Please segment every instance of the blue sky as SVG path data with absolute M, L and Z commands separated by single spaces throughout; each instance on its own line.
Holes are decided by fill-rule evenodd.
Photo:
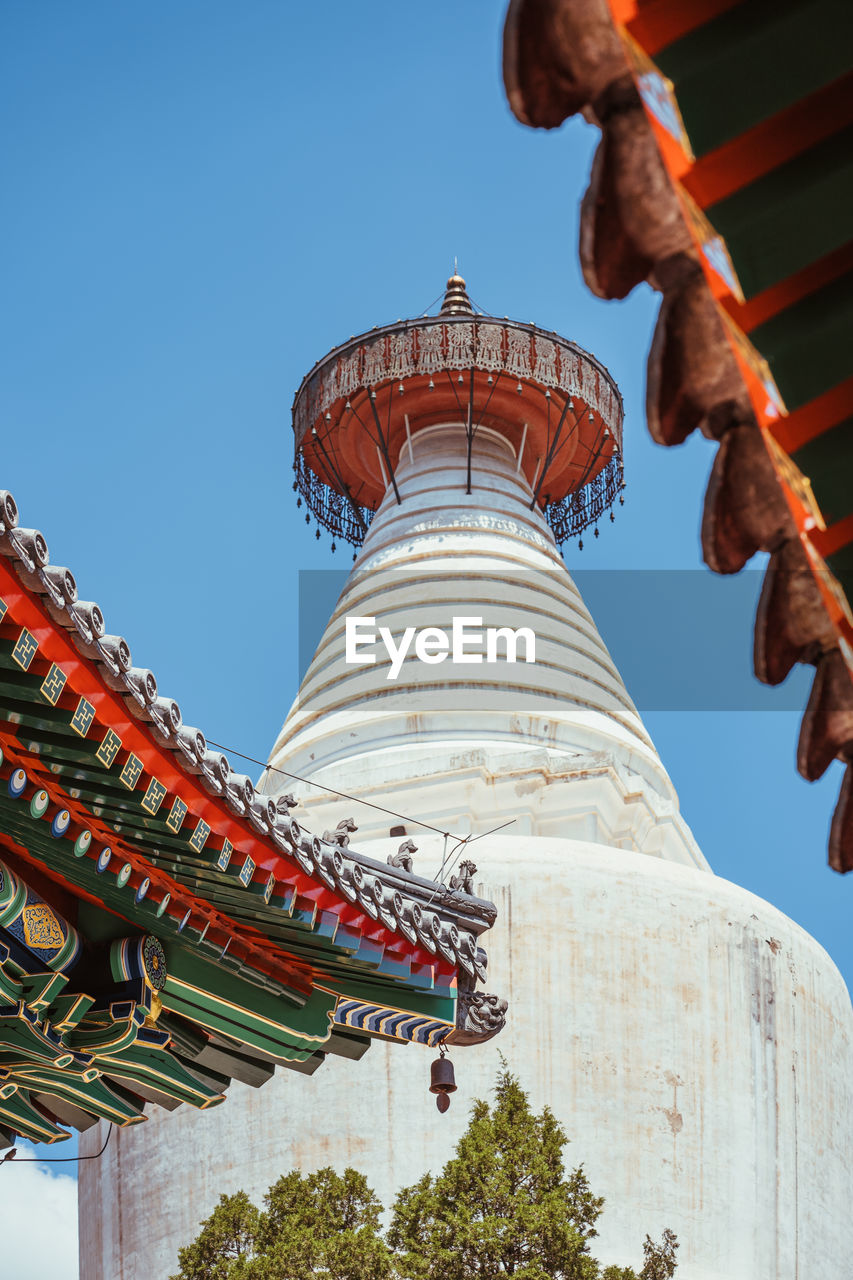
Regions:
M 626 504 L 598 538 L 566 552 L 570 569 L 701 569 L 698 523 L 713 447 L 700 437 L 667 451 L 650 442 L 643 419 L 645 357 L 659 301 L 645 286 L 623 303 L 602 303 L 582 286 L 577 261 L 577 214 L 598 133 L 578 119 L 549 134 L 524 129 L 509 115 L 499 73 L 504 1 L 304 5 L 175 0 L 138 4 L 9 1 L 0 12 L 0 110 L 5 186 L 0 243 L 5 304 L 0 321 L 0 484 L 16 494 L 24 523 L 42 528 L 55 561 L 73 568 L 83 597 L 99 601 L 110 629 L 128 637 L 136 664 L 153 668 L 160 686 L 210 738 L 265 758 L 296 690 L 297 571 L 336 564 L 296 510 L 291 489 L 290 400 L 304 373 L 332 345 L 370 326 L 423 311 L 441 290 L 456 255 L 479 307 L 558 330 L 596 353 L 615 375 L 626 401 Z M 850 982 L 853 957 L 848 925 L 853 887 L 826 868 L 826 839 L 840 771 L 811 786 L 794 773 L 798 713 L 808 689 L 802 674 L 793 695 L 758 692 L 760 711 L 696 711 L 716 660 L 707 643 L 681 672 L 691 710 L 643 711 L 680 794 L 683 810 L 713 868 L 779 906 L 825 945 Z M 733 637 L 732 670 L 748 679 L 757 573 L 737 589 L 712 596 Z M 616 656 L 630 644 L 639 606 L 635 596 L 608 599 L 602 629 Z M 666 666 L 680 648 L 667 624 L 649 660 Z

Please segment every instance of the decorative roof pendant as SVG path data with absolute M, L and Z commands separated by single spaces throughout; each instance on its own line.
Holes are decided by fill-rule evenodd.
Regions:
M 443 1043 L 439 1047 L 440 1056 L 431 1063 L 431 1075 L 430 1092 L 436 1095 L 436 1105 L 440 1113 L 444 1113 L 448 1110 L 450 1103 L 450 1094 L 457 1090 L 453 1065 L 446 1055 L 446 1049 Z

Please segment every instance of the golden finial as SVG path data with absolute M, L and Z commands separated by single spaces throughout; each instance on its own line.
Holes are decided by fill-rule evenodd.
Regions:
M 474 310 L 467 293 L 465 280 L 458 273 L 458 262 L 454 257 L 454 273 L 448 280 L 444 299 L 439 314 L 474 314 Z

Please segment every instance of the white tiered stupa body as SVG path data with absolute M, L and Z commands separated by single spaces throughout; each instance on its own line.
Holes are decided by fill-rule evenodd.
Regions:
M 572 1137 L 567 1159 L 582 1163 L 606 1206 L 596 1251 L 606 1262 L 637 1263 L 644 1234 L 670 1226 L 679 1234 L 681 1269 L 694 1280 L 773 1280 L 796 1275 L 797 1256 L 833 1280 L 846 1274 L 844 1201 L 853 1164 L 850 1141 L 853 1021 L 847 990 L 828 956 L 806 933 L 764 901 L 712 875 L 681 814 L 673 787 L 542 519 L 505 440 L 489 432 L 476 437 L 475 484 L 467 495 L 464 427 L 428 427 L 403 452 L 396 474 L 401 504 L 390 493 L 381 507 L 270 759 L 271 765 L 356 794 L 456 833 L 478 836 L 507 821 L 513 824 L 470 845 L 479 892 L 498 904 L 488 986 L 509 998 L 508 1026 L 496 1041 L 456 1055 L 460 1092 L 448 1117 L 432 1115 L 423 1054 L 372 1050 L 353 1086 L 358 1114 L 376 1116 L 377 1135 L 366 1151 L 362 1123 L 337 1125 L 347 1083 L 316 1078 L 308 1092 L 312 1123 L 327 1127 L 314 1158 L 367 1168 L 383 1196 L 444 1164 L 466 1120 L 465 1100 L 489 1094 L 502 1052 L 537 1106 L 550 1105 Z M 371 616 L 398 637 L 406 626 L 451 628 L 454 616 L 482 617 L 484 626 L 532 627 L 536 635 L 536 664 L 428 666 L 410 658 L 391 682 L 388 660 L 360 668 L 343 662 L 346 616 Z M 360 846 L 383 859 L 397 847 L 388 818 L 301 789 L 314 828 L 354 812 Z M 418 864 L 433 873 L 442 864 L 443 837 L 411 828 Z M 266 786 L 282 789 L 271 772 Z
M 571 1136 L 566 1160 L 584 1165 L 593 1190 L 607 1200 L 594 1253 L 605 1261 L 638 1266 L 644 1234 L 675 1229 L 684 1280 L 845 1280 L 849 1272 L 848 1194 L 853 1172 L 853 1018 L 847 989 L 828 956 L 806 933 L 771 906 L 711 873 L 680 813 L 674 789 L 553 542 L 513 448 L 500 433 L 481 428 L 474 439 L 470 485 L 466 428 L 453 422 L 427 425 L 404 446 L 390 486 L 269 761 L 272 766 L 420 820 L 437 831 L 407 825 L 417 869 L 435 875 L 446 849 L 441 832 L 483 837 L 460 851 L 477 862 L 476 890 L 497 904 L 488 987 L 509 999 L 507 1026 L 496 1040 L 454 1054 L 459 1090 L 447 1115 L 439 1115 L 427 1089 L 430 1052 L 377 1043 L 357 1066 L 331 1057 L 311 1079 L 283 1072 L 258 1092 L 235 1083 L 225 1106 L 205 1113 L 182 1111 L 117 1135 L 102 1160 L 81 1168 L 81 1210 L 87 1221 L 82 1279 L 161 1280 L 221 1192 L 243 1188 L 256 1198 L 289 1167 L 363 1169 L 387 1205 L 397 1189 L 443 1167 L 467 1122 L 470 1100 L 490 1095 L 502 1053 L 537 1107 L 550 1106 Z M 345 663 L 346 616 L 370 617 L 397 637 L 407 626 L 451 629 L 454 617 L 482 617 L 484 627 L 530 627 L 536 634 L 536 663 L 428 664 L 410 656 L 393 681 L 382 649 L 372 666 Z M 317 832 L 354 816 L 358 849 L 383 860 L 401 844 L 389 831 L 400 820 L 268 771 L 264 789 L 297 793 L 300 819 Z M 102 1214 L 102 1237 L 91 1228 L 94 1213 Z

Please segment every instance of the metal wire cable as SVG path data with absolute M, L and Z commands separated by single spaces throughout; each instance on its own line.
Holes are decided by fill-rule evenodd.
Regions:
M 7 1163 L 19 1164 L 24 1162 L 53 1163 L 80 1162 L 84 1160 L 98 1159 L 102 1156 L 110 1140 L 113 1131 L 114 1125 L 110 1122 L 106 1138 L 100 1151 L 91 1155 L 84 1156 L 57 1158 L 35 1157 L 18 1157 L 15 1146 L 3 1156 L 0 1165 Z
M 443 288 L 439 293 L 423 311 L 418 313 L 419 315 L 426 316 L 428 315 L 433 307 L 443 299 L 445 292 Z
M 488 831 L 475 835 L 459 836 L 423 821 L 367 800 L 360 798 L 271 765 L 232 748 L 209 739 L 209 745 L 259 766 L 266 771 L 274 772 L 291 779 L 359 805 L 366 806 L 443 836 L 445 843 L 445 853 L 439 875 L 448 858 L 452 858 L 456 850 L 468 844 L 492 834 L 514 823 L 516 819 L 511 819 Z M 458 842 L 449 854 L 446 853 L 447 840 L 452 838 Z
M 338 797 L 379 811 L 434 832 L 447 838 L 463 839 L 445 830 L 378 804 L 354 796 L 331 787 L 271 765 L 220 743 L 208 739 L 209 745 L 259 766 L 266 771 L 274 772 L 291 779 Z
M 448 876 L 452 872 L 460 854 L 466 847 L 477 840 L 492 835 L 510 825 L 514 825 L 515 819 L 511 819 L 487 831 L 473 836 L 469 835 L 459 840 L 448 855 L 445 844 L 445 851 L 440 868 L 434 879 L 440 882 L 441 876 L 445 869 Z M 438 891 L 437 889 L 428 901 L 428 906 L 434 899 Z

